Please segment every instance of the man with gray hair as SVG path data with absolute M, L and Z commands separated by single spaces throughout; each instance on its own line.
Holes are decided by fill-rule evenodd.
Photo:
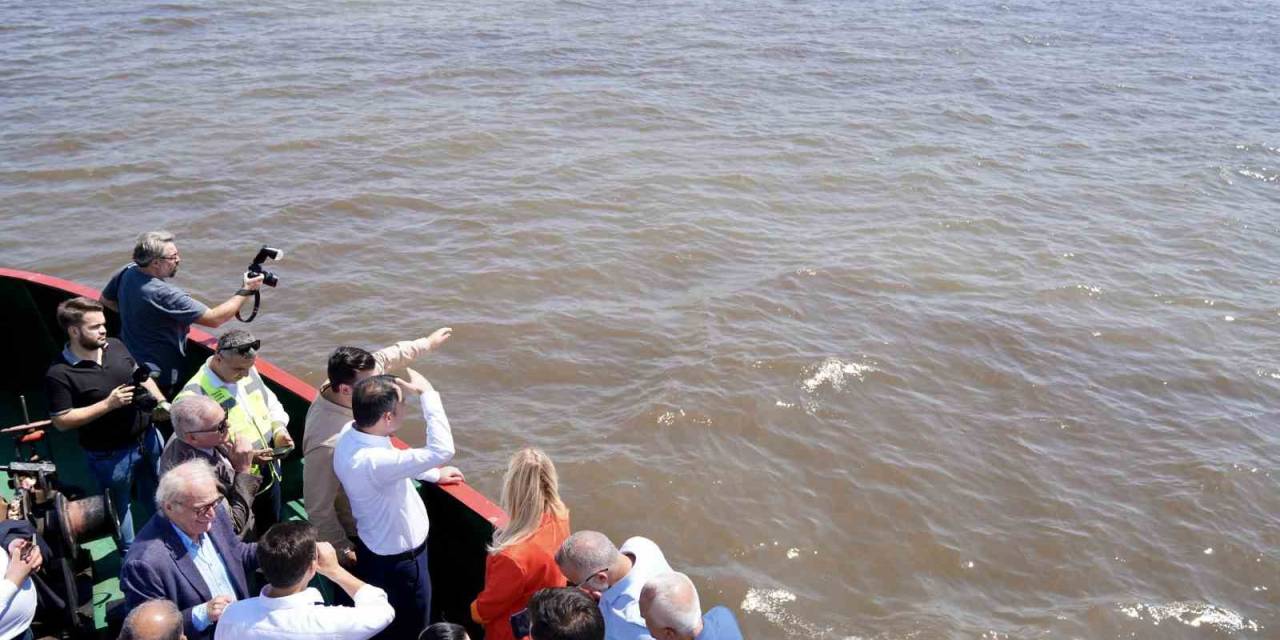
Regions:
M 185 634 L 192 640 L 208 640 L 214 636 L 214 627 L 229 604 L 251 596 L 248 577 L 258 569 L 257 544 L 245 543 L 237 537 L 218 488 L 217 476 L 212 466 L 200 459 L 192 459 L 173 467 L 161 477 L 156 495 L 159 511 L 140 532 L 126 557 L 121 571 L 120 586 L 130 609 L 151 599 L 168 599 L 177 606 L 182 616 Z
M 174 604 L 166 599 L 149 600 L 131 611 L 126 618 L 118 640 L 185 640 L 182 615 Z
M 672 571 L 661 550 L 652 540 L 637 536 L 626 540 L 621 548 L 615 547 L 608 537 L 597 531 L 579 531 L 568 537 L 556 554 L 556 562 L 571 586 L 577 586 L 597 597 L 599 607 L 605 622 L 606 640 L 642 640 L 648 637 L 648 630 L 639 609 L 640 592 L 650 576 Z
M 697 591 L 691 581 L 685 574 L 676 572 L 665 572 L 650 578 L 643 587 L 639 602 L 639 608 L 649 632 L 655 640 L 744 640 L 741 631 L 732 613 L 723 606 L 715 607 L 703 616 Z
M 226 500 L 236 533 L 244 540 L 253 540 L 253 510 L 254 498 L 262 482 L 262 477 L 250 472 L 257 452 L 248 438 L 230 435 L 225 412 L 217 402 L 206 396 L 193 395 L 182 397 L 173 404 L 170 414 L 175 433 L 165 447 L 160 459 L 161 474 L 190 459 L 203 459 L 213 467 L 218 478 L 220 492 Z
M 212 399 L 223 408 L 230 434 L 237 439 L 247 440 L 260 455 L 250 471 L 261 476 L 265 485 L 262 496 L 254 503 L 255 528 L 260 535 L 279 520 L 282 506 L 280 487 L 281 475 L 279 462 L 271 455 L 273 447 L 280 448 L 282 456 L 292 449 L 294 443 L 287 429 L 290 418 L 275 394 L 266 384 L 255 367 L 256 357 L 263 343 L 245 329 L 230 329 L 218 338 L 214 354 L 197 371 L 176 396 L 177 400 L 193 396 L 204 396 Z
M 243 302 L 261 286 L 264 276 L 245 274 L 241 289 L 221 304 L 211 308 L 195 300 L 184 291 L 165 281 L 176 275 L 181 259 L 172 234 L 165 231 L 150 231 L 139 236 L 133 252 L 133 261 L 115 274 L 102 290 L 101 303 L 120 313 L 122 328 L 121 337 L 131 353 L 138 362 L 147 366 L 158 376 L 157 383 L 167 398 L 178 384 L 185 358 L 186 335 L 192 323 L 216 328 L 233 318 Z

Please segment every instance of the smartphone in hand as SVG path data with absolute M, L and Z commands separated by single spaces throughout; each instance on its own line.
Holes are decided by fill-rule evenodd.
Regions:
M 529 637 L 530 633 L 530 619 L 528 609 L 526 608 L 510 616 L 510 623 L 513 634 L 517 640 Z

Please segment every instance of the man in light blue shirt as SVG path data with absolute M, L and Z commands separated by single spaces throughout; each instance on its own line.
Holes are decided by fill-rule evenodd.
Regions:
M 639 607 L 649 633 L 656 640 L 744 640 L 733 613 L 723 606 L 714 607 L 704 617 L 696 589 L 685 573 L 667 572 L 651 577 L 641 591 Z
M 160 510 L 141 531 L 127 554 L 121 573 L 121 587 L 128 609 L 153 599 L 164 599 L 175 602 L 182 614 L 186 636 L 192 640 L 213 638 L 213 629 L 229 603 L 249 597 L 248 578 L 257 568 L 256 545 L 243 543 L 235 533 L 213 467 L 202 459 L 193 459 L 171 468 L 160 479 L 156 500 Z
M 557 564 L 571 585 L 576 585 L 598 596 L 600 609 L 605 621 L 606 640 L 647 640 L 649 634 L 639 608 L 640 593 L 647 580 L 657 574 L 672 571 L 660 549 L 652 540 L 639 536 L 630 538 L 618 549 L 603 533 L 592 531 L 580 531 L 567 538 L 556 555 Z

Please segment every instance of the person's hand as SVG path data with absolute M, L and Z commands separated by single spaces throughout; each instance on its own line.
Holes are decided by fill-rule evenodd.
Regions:
M 330 576 L 336 571 L 340 569 L 338 557 L 336 551 L 330 542 L 318 541 L 316 544 L 316 572 L 326 577 Z
M 443 327 L 432 333 L 428 338 L 428 350 L 434 350 L 445 342 L 451 337 L 452 329 L 448 327 Z
M 282 428 L 276 431 L 274 439 L 274 443 L 276 447 L 294 447 L 295 445 L 294 441 L 288 431 Z
M 232 436 L 231 445 L 231 450 L 228 456 L 232 466 L 237 473 L 247 473 L 253 464 L 258 452 L 254 450 L 253 445 L 249 438 L 237 436 Z
M 19 538 L 12 541 L 8 546 L 9 562 L 3 577 L 20 588 L 31 573 L 41 566 L 43 559 L 38 545 L 34 545 L 28 540 Z M 23 558 L 23 551 L 27 551 L 27 557 Z
M 130 383 L 115 387 L 107 398 L 108 408 L 114 410 L 128 406 L 132 403 L 134 392 L 134 385 Z
M 403 370 L 408 372 L 408 381 L 397 377 L 396 382 L 403 393 L 413 393 L 421 395 L 431 390 L 431 383 L 424 378 L 421 373 L 411 369 Z
M 348 546 L 338 552 L 338 558 L 339 562 L 344 568 L 353 569 L 357 563 L 357 555 L 355 550 L 350 546 Z
M 457 484 L 466 481 L 462 473 L 457 467 L 451 466 L 440 467 L 440 474 L 437 484 L 442 485 Z
M 265 276 L 264 274 L 256 274 L 245 273 L 243 278 L 242 289 L 249 291 L 256 291 L 260 289 L 264 280 Z
M 216 623 L 232 601 L 231 596 L 222 595 L 216 596 L 206 603 L 206 610 L 208 618 L 211 623 Z

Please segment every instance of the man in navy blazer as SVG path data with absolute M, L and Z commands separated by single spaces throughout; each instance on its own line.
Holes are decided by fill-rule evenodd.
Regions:
M 250 597 L 248 576 L 257 569 L 256 544 L 245 544 L 234 532 L 232 521 L 225 507 L 214 468 L 202 459 L 193 459 L 172 468 L 161 477 L 156 495 L 159 511 L 138 534 L 126 557 L 121 573 L 121 588 L 126 597 L 126 607 L 131 609 L 151 599 L 166 599 L 175 603 L 182 614 L 185 632 L 190 640 L 213 639 L 215 625 L 230 602 Z

